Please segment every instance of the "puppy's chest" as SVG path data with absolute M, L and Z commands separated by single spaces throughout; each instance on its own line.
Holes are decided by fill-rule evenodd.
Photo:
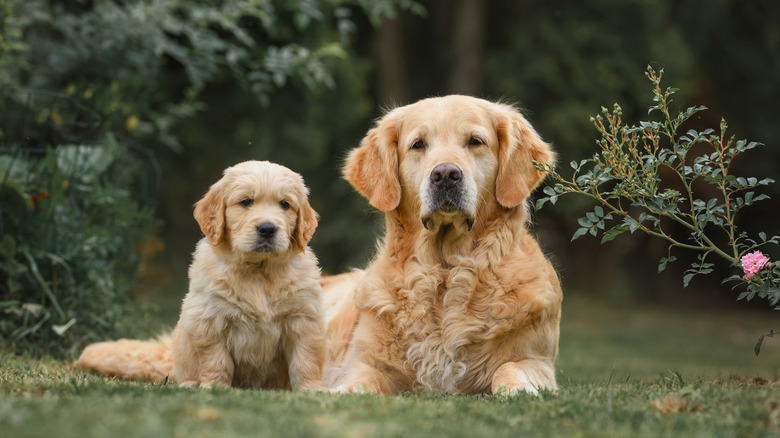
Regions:
M 245 363 L 256 366 L 271 362 L 279 353 L 281 341 L 284 335 L 284 320 L 289 317 L 289 306 L 286 299 L 273 301 L 262 295 L 258 295 L 251 298 L 236 296 L 226 300 L 224 305 L 230 309 L 226 314 L 225 322 L 227 334 L 226 339 L 228 349 L 236 363 Z
M 226 341 L 228 350 L 236 364 L 244 363 L 254 366 L 270 363 L 278 353 L 280 341 L 282 337 L 282 326 L 278 321 L 243 317 L 238 317 L 230 320 L 227 324 L 227 332 Z

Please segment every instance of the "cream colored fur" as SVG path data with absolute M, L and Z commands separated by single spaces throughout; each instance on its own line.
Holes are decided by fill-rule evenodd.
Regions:
M 526 198 L 545 176 L 533 166 L 532 161 L 552 163 L 555 155 L 514 107 L 465 96 L 426 99 L 388 112 L 349 155 L 344 170 L 346 179 L 377 208 L 386 212 L 386 234 L 373 261 L 365 270 L 323 279 L 328 327 L 328 356 L 323 383 L 340 392 L 367 391 L 382 393 L 417 391 L 472 393 L 556 390 L 554 363 L 557 354 L 562 294 L 557 275 L 527 228 Z M 431 171 L 441 163 L 452 163 L 462 170 L 460 206 L 455 212 L 435 208 Z
M 325 332 L 319 270 L 315 256 L 306 245 L 317 226 L 317 216 L 308 203 L 308 192 L 300 176 L 286 168 L 269 162 L 248 161 L 227 169 L 222 177 L 196 205 L 195 217 L 206 237 L 197 244 L 189 271 L 190 288 L 183 301 L 180 319 L 171 336 L 154 341 L 122 340 L 89 345 L 74 366 L 117 377 L 157 381 L 167 377 L 185 386 L 223 385 L 250 388 L 288 388 L 315 389 L 321 387 L 321 374 L 325 353 Z M 272 238 L 261 238 L 258 227 L 263 224 L 275 226 L 276 232 Z

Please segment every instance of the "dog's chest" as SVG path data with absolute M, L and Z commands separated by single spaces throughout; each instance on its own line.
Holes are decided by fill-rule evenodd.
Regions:
M 482 375 L 485 362 L 478 359 L 486 344 L 485 334 L 490 330 L 491 318 L 486 317 L 483 302 L 473 299 L 481 294 L 474 292 L 479 286 L 472 282 L 447 281 L 430 277 L 426 279 L 422 277 L 410 288 L 400 288 L 398 295 L 401 299 L 395 315 L 396 328 L 406 356 L 406 361 L 415 375 L 416 384 L 424 389 L 439 392 L 479 391 L 483 388 L 470 388 L 474 375 Z

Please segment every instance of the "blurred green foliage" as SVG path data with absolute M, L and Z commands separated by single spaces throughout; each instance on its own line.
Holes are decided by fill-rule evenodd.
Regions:
M 326 274 L 364 265 L 373 250 L 383 219 L 339 177 L 343 158 L 386 107 L 434 95 L 465 93 L 518 103 L 544 138 L 553 143 L 562 163 L 592 155 L 597 135 L 588 122 L 600 107 L 619 101 L 628 120 L 645 115 L 646 90 L 643 72 L 648 63 L 664 68 L 670 81 L 681 88 L 677 101 L 681 108 L 700 104 L 712 108 L 689 126 L 717 124 L 723 114 L 735 134 L 768 144 L 761 158 L 734 164 L 751 168 L 754 176 L 777 178 L 780 134 L 772 114 L 780 92 L 780 33 L 775 23 L 780 13 L 780 3 L 749 0 L 645 0 L 573 2 L 551 0 L 227 0 L 222 2 L 173 0 L 0 0 L 0 84 L 62 92 L 100 115 L 101 130 L 153 148 L 163 176 L 157 211 L 166 250 L 155 262 L 168 267 L 176 282 L 154 286 L 179 297 L 184 293 L 188 255 L 201 235 L 191 215 L 193 204 L 230 164 L 249 159 L 272 159 L 301 173 L 311 189 L 313 205 L 322 218 L 312 243 Z M 568 242 L 577 225 L 570 222 L 587 207 L 573 200 L 545 210 L 535 218 L 535 231 L 561 272 L 567 288 L 628 296 L 652 296 L 681 289 L 677 274 L 657 279 L 656 262 L 666 249 L 638 238 L 618 238 L 610 248 L 600 247 L 596 239 Z M 769 203 L 738 224 L 747 229 L 769 229 L 775 226 Z M 717 283 L 699 285 L 704 289 L 720 289 Z
M 212 170 L 208 154 L 197 151 L 210 147 L 227 161 L 217 160 L 220 169 L 241 159 L 224 142 L 204 144 L 198 134 L 213 140 L 214 120 L 205 111 L 222 113 L 219 103 L 233 111 L 244 105 L 255 120 L 260 112 L 271 114 L 271 97 L 282 90 L 292 94 L 290 112 L 312 124 L 311 135 L 286 122 L 284 133 L 306 144 L 311 169 L 330 158 L 320 146 L 314 122 L 325 128 L 333 110 L 310 104 L 310 95 L 336 86 L 335 74 L 348 56 L 343 46 L 353 29 L 352 12 L 365 9 L 375 21 L 395 10 L 396 2 L 348 2 L 233 0 L 218 2 L 203 1 L 155 0 L 93 2 L 89 1 L 0 0 L 0 93 L 0 177 L 2 181 L 0 268 L 0 338 L 11 350 L 68 355 L 84 343 L 138 332 L 141 314 L 129 299 L 141 266 L 154 244 L 152 207 L 159 194 L 157 161 L 141 143 L 153 146 L 174 171 L 186 169 L 183 158 L 200 158 Z M 211 182 L 204 179 L 184 186 L 193 191 L 205 190 Z M 301 149 L 281 147 L 290 159 L 301 160 Z M 267 118 L 266 127 L 278 127 L 284 117 Z M 271 137 L 263 142 L 285 144 Z M 200 116 L 208 117 L 201 130 Z
M 86 145 L 61 145 L 36 157 L 15 148 L 14 154 L 0 155 L 0 174 L 4 181 L 0 189 L 0 311 L 0 339 L 12 351 L 25 351 L 41 354 L 63 355 L 87 342 L 134 333 L 142 314 L 131 304 L 129 293 L 142 258 L 135 248 L 147 238 L 154 223 L 153 209 L 133 199 L 127 191 L 110 181 L 107 175 L 118 162 L 118 147 Z

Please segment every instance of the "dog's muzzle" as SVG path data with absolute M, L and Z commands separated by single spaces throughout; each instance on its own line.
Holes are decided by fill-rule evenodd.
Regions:
M 255 247 L 255 251 L 262 252 L 266 252 L 273 251 L 276 246 L 274 241 L 277 231 L 277 227 L 273 224 L 267 222 L 261 224 L 256 227 L 257 239 Z
M 458 212 L 465 213 L 464 196 L 463 172 L 457 165 L 450 163 L 443 163 L 435 166 L 431 172 L 429 179 L 429 210 L 433 213 L 457 214 Z M 434 228 L 434 221 L 430 216 L 426 216 L 421 219 L 424 227 L 430 231 Z M 466 225 L 469 231 L 473 222 L 470 218 L 466 218 Z

